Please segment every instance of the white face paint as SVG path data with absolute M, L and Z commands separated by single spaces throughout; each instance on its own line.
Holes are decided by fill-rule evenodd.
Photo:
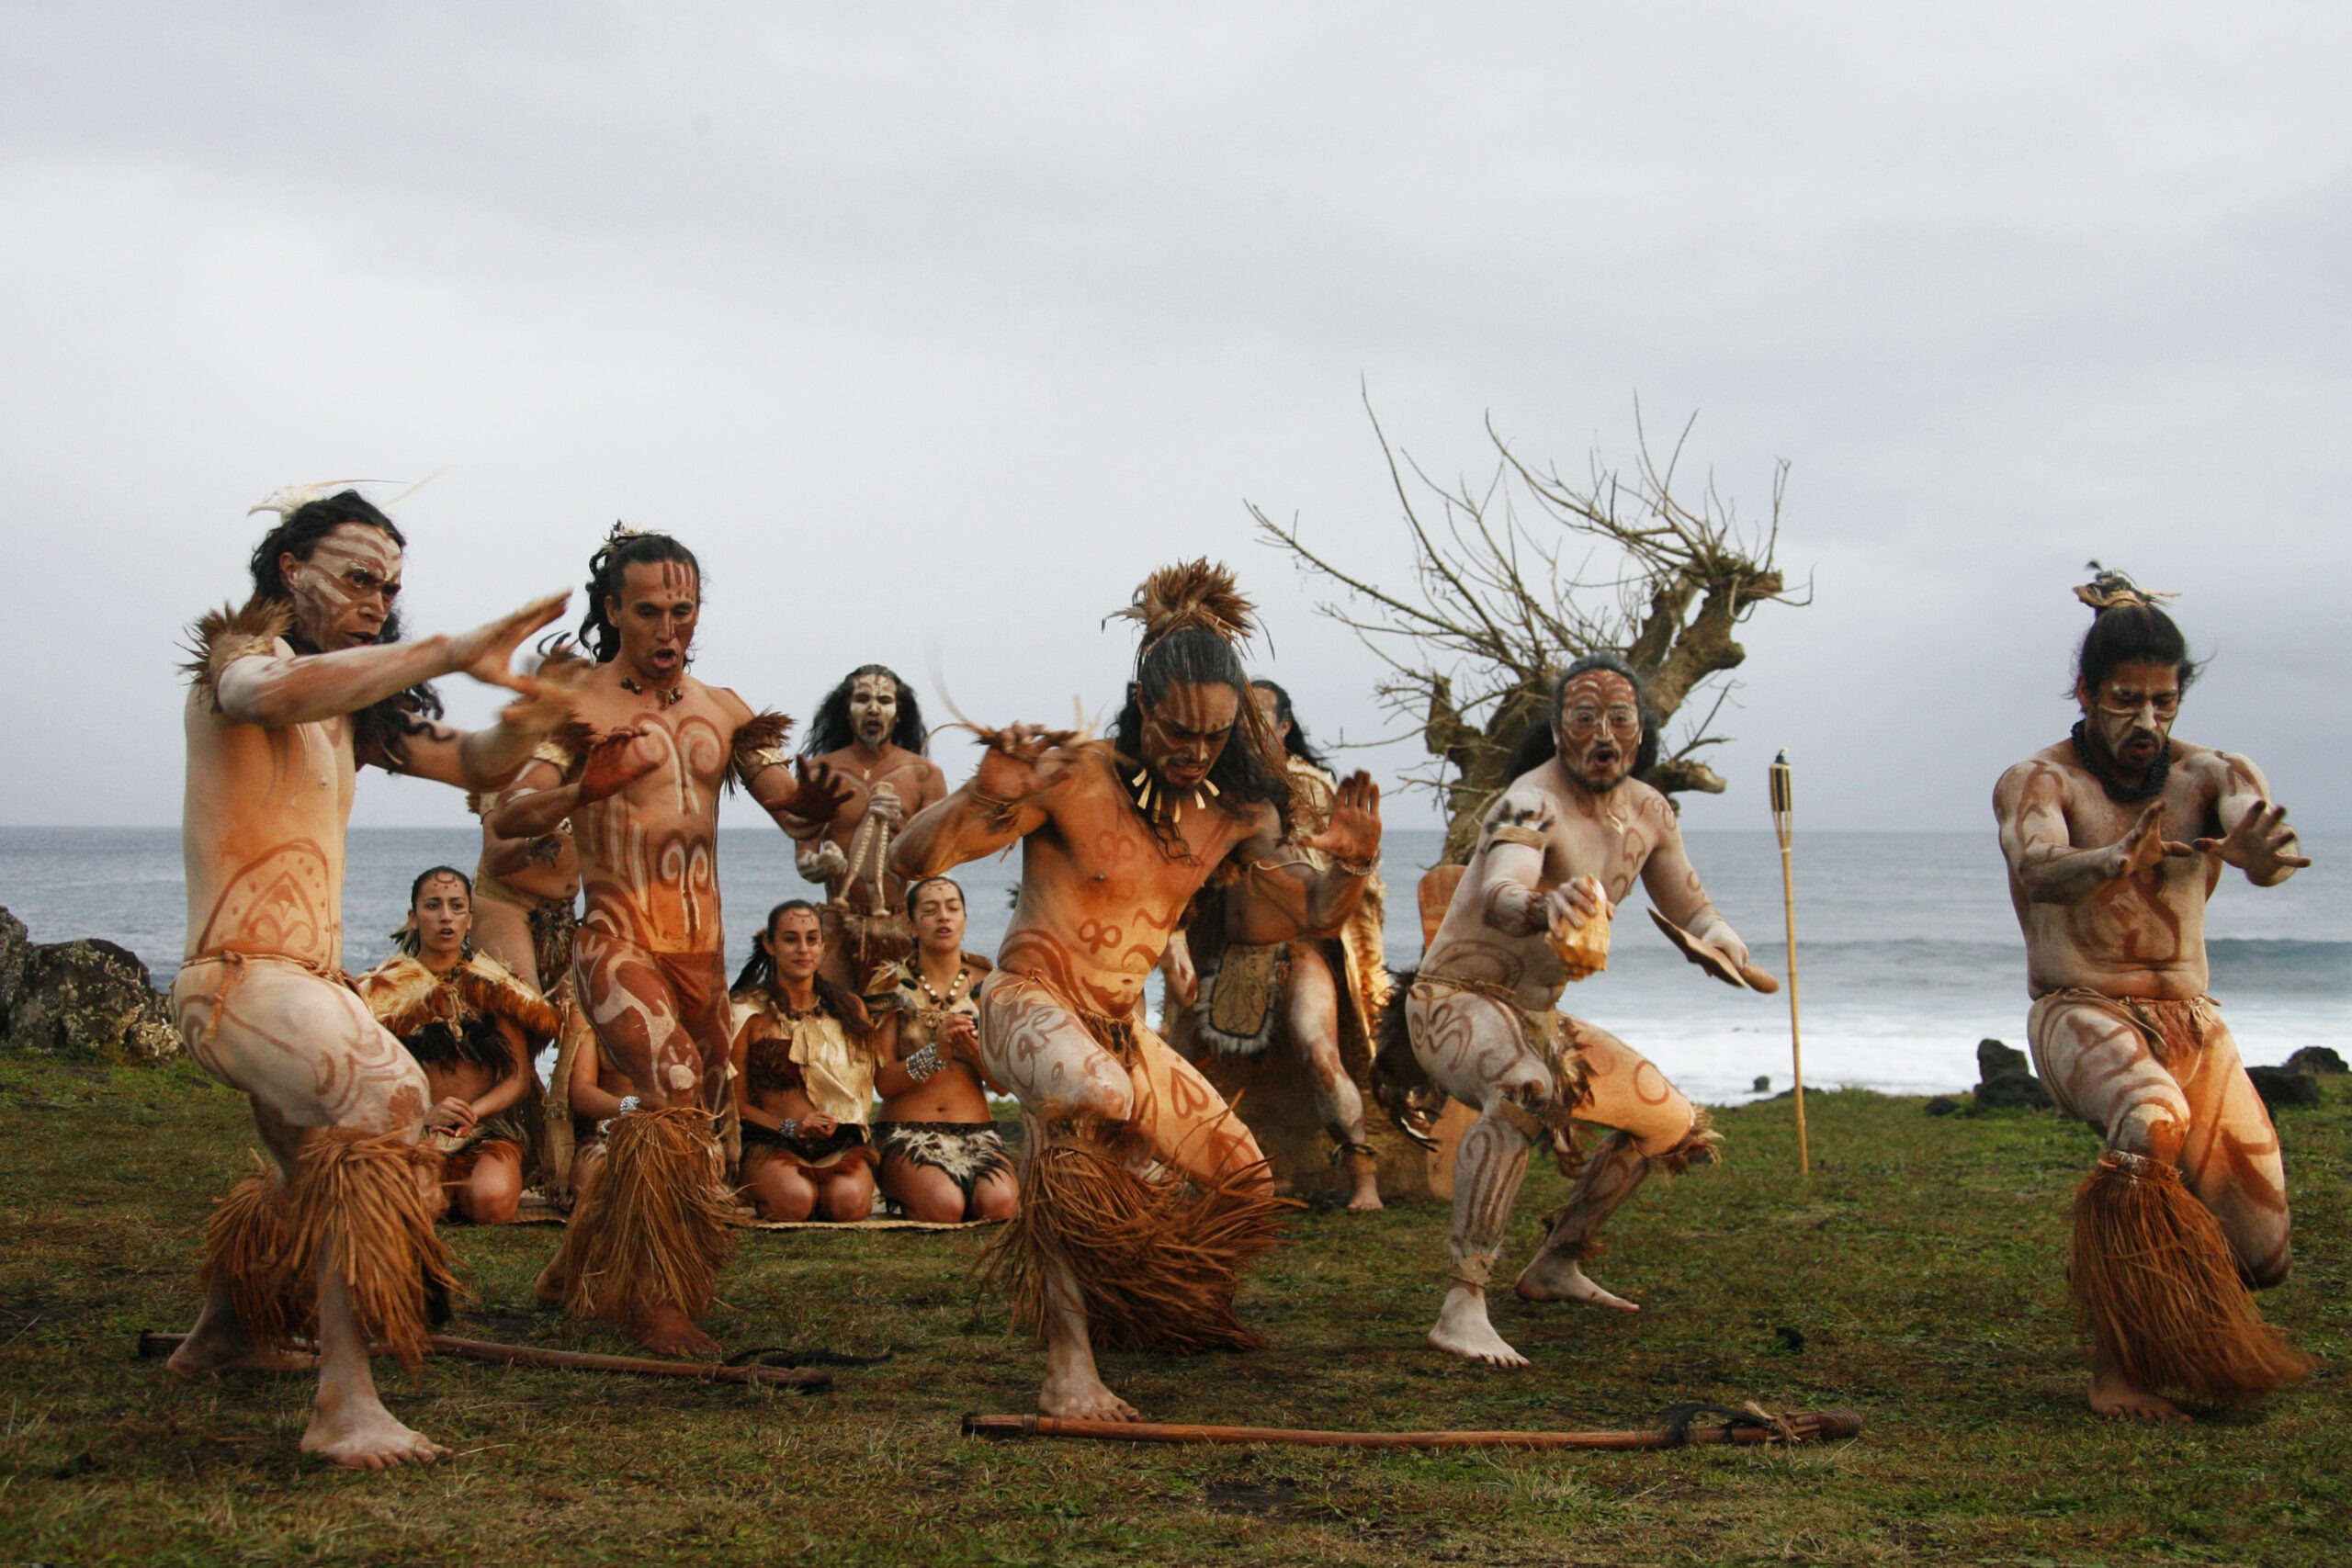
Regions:
M 854 733 L 862 745 L 877 750 L 888 739 L 898 722 L 899 698 L 897 682 L 886 675 L 860 675 L 854 680 L 848 705 Z
M 288 552 L 280 555 L 279 565 L 294 604 L 297 634 L 322 653 L 374 644 L 390 618 L 400 592 L 402 558 L 400 548 L 382 530 L 366 524 L 345 523 L 318 539 L 308 560 L 298 560 Z

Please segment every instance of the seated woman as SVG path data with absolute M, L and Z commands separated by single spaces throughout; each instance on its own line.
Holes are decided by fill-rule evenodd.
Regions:
M 638 1100 L 632 1080 L 602 1053 L 592 1031 L 581 1042 L 572 1062 L 569 1100 L 572 1119 L 573 1145 L 571 1171 L 571 1201 L 575 1208 L 583 1200 L 603 1162 L 605 1125 L 613 1118 L 637 1108 Z
M 966 915 L 962 890 L 951 878 L 937 876 L 911 885 L 905 897 L 918 947 L 910 959 L 881 971 L 882 991 L 871 999 L 878 1014 L 876 1086 L 885 1100 L 875 1131 L 882 1190 L 915 1220 L 948 1222 L 1010 1219 L 1017 1206 L 1017 1178 L 993 1122 L 976 1063 L 978 1043 L 976 989 L 990 967 L 987 960 L 962 952 Z
M 401 1040 L 426 1074 L 433 1102 L 424 1121 L 427 1135 L 444 1153 L 443 1189 L 457 1216 L 479 1224 L 503 1224 L 514 1218 L 522 1191 L 524 1152 L 531 1141 L 527 1122 L 516 1108 L 537 1083 L 529 1060 L 532 1045 L 551 1036 L 559 1022 L 554 1010 L 495 960 L 471 949 L 471 885 L 462 872 L 436 865 L 413 882 L 409 922 L 401 934 L 402 951 L 354 982 L 360 995 L 383 1027 Z
M 866 1140 L 874 1078 L 870 1018 L 859 998 L 819 976 L 823 946 L 819 913 L 808 900 L 790 900 L 773 909 L 732 993 L 739 1022 L 732 1047 L 733 1085 L 741 1134 L 743 1190 L 764 1219 L 856 1221 L 870 1213 L 874 1193 L 873 1152 Z

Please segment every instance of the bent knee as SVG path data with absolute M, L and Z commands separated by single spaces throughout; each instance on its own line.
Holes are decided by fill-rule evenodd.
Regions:
M 2168 1162 L 2176 1159 L 2187 1137 L 2191 1120 L 2186 1100 L 2176 1090 L 2169 1094 L 2153 1093 L 2134 1100 L 2109 1118 L 2107 1145 L 2119 1151 Z
M 1121 1122 L 1130 1119 L 1136 1096 L 1132 1082 L 1123 1076 L 1114 1080 L 1106 1077 L 1091 1077 L 1077 1083 L 1059 1086 L 1033 1101 L 1023 1101 L 1023 1110 L 1046 1121 L 1066 1121 L 1091 1115 Z

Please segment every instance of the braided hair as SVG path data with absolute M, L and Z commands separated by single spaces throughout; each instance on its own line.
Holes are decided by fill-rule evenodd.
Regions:
M 286 554 L 307 563 L 324 536 L 346 523 L 376 527 L 404 551 L 407 540 L 390 517 L 356 491 L 348 489 L 307 502 L 287 513 L 255 546 L 249 562 L 255 603 L 291 604 L 292 593 L 279 560 Z M 424 731 L 443 714 L 443 704 L 430 682 L 425 681 L 386 697 L 353 715 L 355 752 L 362 761 L 378 761 L 393 769 L 405 763 L 407 737 Z M 390 605 L 375 640 L 379 645 L 398 642 L 403 632 L 397 604 Z M 322 651 L 291 629 L 285 636 L 299 654 L 314 654 Z
M 606 612 L 606 602 L 620 597 L 628 567 L 637 564 L 683 563 L 695 573 L 697 600 L 707 583 L 695 555 L 684 544 L 667 534 L 632 530 L 618 522 L 590 559 L 586 589 L 587 607 L 577 635 L 598 663 L 610 662 L 620 652 L 621 636 Z

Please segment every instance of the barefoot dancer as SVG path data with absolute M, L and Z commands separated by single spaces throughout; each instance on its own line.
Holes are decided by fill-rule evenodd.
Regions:
M 2060 1108 L 2099 1129 L 2107 1149 L 2077 1196 L 2070 1282 L 2093 1342 L 2089 1407 L 2104 1416 L 2172 1422 L 2188 1418 L 2158 1391 L 2175 1386 L 2199 1399 L 2240 1404 L 2302 1375 L 2309 1366 L 2261 1316 L 2241 1280 L 2259 1289 L 2278 1285 L 2289 1272 L 2289 1220 L 2280 1144 L 2207 987 L 2203 910 L 2226 865 L 2267 888 L 2310 864 L 2250 760 L 2170 738 L 2181 694 L 2198 671 L 2172 619 L 2119 573 L 2105 572 L 2075 592 L 2096 614 L 2078 653 L 2075 696 L 2083 714 L 2069 739 L 2007 770 L 1994 795 L 2012 897 L 2029 947 L 2030 1033 L 2036 1063 Z
M 378 1399 L 368 1360 L 372 1339 L 413 1365 L 425 1349 L 427 1293 L 449 1278 L 432 1224 L 437 1157 L 415 1145 L 428 1106 L 425 1075 L 358 1000 L 340 967 L 345 833 L 357 763 L 481 790 L 501 784 L 570 711 L 552 670 L 545 687 L 507 669 L 518 642 L 560 614 L 565 595 L 552 595 L 464 636 L 397 640 L 402 536 L 388 517 L 353 491 L 319 499 L 284 491 L 265 504 L 280 517 L 251 558 L 254 593 L 242 610 L 208 615 L 198 625 L 185 721 L 187 762 L 183 835 L 189 908 L 187 956 L 170 992 L 175 1020 L 195 1058 L 212 1075 L 245 1093 L 278 1168 L 241 1183 L 207 1225 L 203 1313 L 170 1364 L 178 1372 L 303 1365 L 284 1348 L 316 1324 L 321 1382 L 302 1450 L 365 1469 L 433 1461 L 447 1450 L 394 1419 Z M 457 672 L 526 694 L 489 729 L 464 735 L 441 726 L 429 679 Z
M 907 883 L 889 867 L 890 840 L 908 818 L 944 797 L 946 789 L 942 771 L 923 755 L 927 736 L 915 694 L 891 671 L 876 663 L 855 669 L 822 700 L 800 753 L 828 765 L 845 794 L 845 805 L 825 822 L 795 825 L 793 832 L 807 835 L 795 859 L 803 878 L 826 885 L 828 897 L 822 908 L 826 978 L 854 992 L 870 991 L 876 972 L 907 957 L 914 942 L 901 907 Z
M 1351 1180 L 1350 1211 L 1378 1211 L 1377 1154 L 1367 1140 L 1364 1104 L 1356 1074 L 1368 1067 L 1377 1021 L 1389 998 L 1381 912 L 1384 890 L 1375 873 L 1340 938 L 1262 942 L 1257 929 L 1267 907 L 1246 885 L 1207 889 L 1194 904 L 1194 920 L 1170 942 L 1163 967 L 1179 1007 L 1173 1045 L 1195 1062 L 1207 1054 L 1253 1057 L 1281 1039 L 1305 1065 L 1320 1119 Z M 1337 784 L 1295 720 L 1286 691 L 1269 680 L 1253 682 L 1251 699 L 1284 747 L 1286 776 L 1293 791 L 1291 826 L 1297 835 L 1314 834 L 1328 825 Z M 1329 857 L 1301 851 L 1318 870 Z
M 1260 1343 L 1231 1314 L 1237 1268 L 1272 1245 L 1274 1207 L 1257 1146 L 1204 1079 L 1152 1034 L 1139 1016 L 1143 985 L 1193 893 L 1227 860 L 1290 919 L 1270 940 L 1337 930 L 1358 901 L 1378 850 L 1377 791 L 1363 773 L 1341 785 L 1330 829 L 1303 843 L 1333 857 L 1320 873 L 1283 839 L 1281 749 L 1251 707 L 1234 641 L 1248 634 L 1250 609 L 1225 570 L 1202 561 L 1154 573 L 1126 614 L 1145 624 L 1136 674 L 1109 745 L 1019 726 L 983 735 L 989 747 L 971 782 L 907 824 L 894 863 L 912 879 L 1022 843 L 1023 876 L 998 968 L 980 988 L 980 1059 L 989 1079 L 1020 1098 L 1028 1130 L 1020 1212 L 998 1253 L 1012 1279 L 1017 1318 L 1043 1330 L 1048 1364 L 1039 1408 L 1060 1416 L 1135 1419 L 1135 1411 L 1099 1381 L 1093 1347 L 1191 1349 Z
M 824 941 L 817 908 L 797 898 L 775 908 L 731 994 L 741 1018 L 732 1045 L 734 1095 L 742 1130 L 742 1188 L 765 1220 L 855 1222 L 868 1217 L 875 1191 L 875 1158 L 867 1126 L 873 1098 L 872 1021 L 860 998 L 820 976 Z
M 356 979 L 356 988 L 371 1012 L 424 1069 L 432 1103 L 424 1126 L 443 1156 L 442 1184 L 454 1213 L 473 1224 L 506 1224 L 515 1217 L 523 1190 L 525 1155 L 534 1138 L 528 1122 L 533 1049 L 551 1037 L 559 1024 L 556 1010 L 493 957 L 471 948 L 472 902 L 468 879 L 454 868 L 437 865 L 415 878 L 402 952 Z
M 1692 960 L 1734 985 L 1771 980 L 1747 964 L 1747 947 L 1713 908 L 1685 852 L 1674 811 L 1662 794 L 1631 776 L 1655 760 L 1657 740 L 1632 667 L 1613 654 L 1589 654 L 1570 664 L 1555 689 L 1551 725 L 1535 729 L 1514 760 L 1515 780 L 1487 812 L 1475 852 L 1403 1004 L 1414 1057 L 1439 1089 L 1479 1112 L 1456 1152 L 1450 1288 L 1430 1343 L 1469 1359 L 1510 1368 L 1529 1365 L 1490 1325 L 1485 1291 L 1532 1146 L 1552 1147 L 1566 1172 L 1577 1169 L 1568 1128 L 1571 1117 L 1614 1129 L 1584 1161 L 1566 1204 L 1547 1218 L 1547 1238 L 1514 1286 L 1522 1299 L 1585 1301 L 1632 1312 L 1639 1308 L 1592 1283 L 1578 1265 L 1594 1233 L 1654 1168 L 1671 1173 L 1712 1161 L 1718 1135 L 1651 1063 L 1609 1033 L 1554 1010 L 1568 977 L 1546 936 L 1555 922 L 1572 931 L 1608 918 L 1639 876 L 1654 906 L 1683 932 Z
M 588 910 L 574 937 L 574 983 L 604 1055 L 629 1076 L 636 1103 L 610 1125 L 593 1200 L 579 1202 L 539 1288 L 575 1316 L 607 1319 L 659 1354 L 710 1356 L 718 1348 L 692 1321 L 707 1308 L 727 1248 L 718 1150 L 710 1122 L 722 1107 L 730 1034 L 714 838 L 719 789 L 732 777 L 781 824 L 797 803 L 824 817 L 833 808 L 818 764 L 797 787 L 781 746 L 787 721 L 686 673 L 703 585 L 695 558 L 673 537 L 617 527 L 593 558 L 582 635 L 597 659 L 576 697 L 582 724 L 543 749 L 488 821 L 502 838 L 537 838 L 571 820 Z
M 996 1131 L 977 1063 L 978 1044 L 977 988 L 992 967 L 987 960 L 963 952 L 967 911 L 960 885 L 946 876 L 933 876 L 909 886 L 906 905 L 917 944 L 914 955 L 883 972 L 886 988 L 877 987 L 876 1087 L 885 1098 L 875 1129 L 882 1190 L 912 1219 L 938 1223 L 1008 1219 L 1017 1207 L 1017 1180 L 1002 1139 Z

